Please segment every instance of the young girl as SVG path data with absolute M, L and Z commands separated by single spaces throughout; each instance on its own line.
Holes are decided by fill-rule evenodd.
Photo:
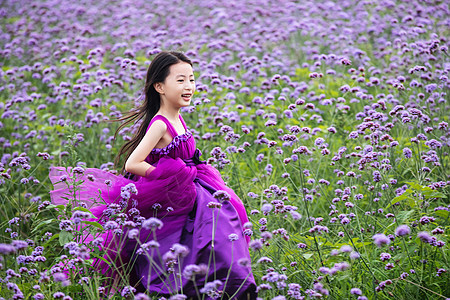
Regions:
M 118 269 L 129 271 L 131 284 L 139 291 L 165 295 L 181 293 L 189 297 L 197 298 L 204 293 L 214 298 L 222 293 L 225 299 L 256 299 L 255 282 L 251 271 L 248 244 L 249 238 L 243 234 L 244 224 L 249 221 L 242 202 L 231 189 L 226 186 L 217 170 L 199 159 L 201 153 L 196 147 L 193 135 L 188 129 L 180 113 L 181 108 L 189 105 L 195 90 L 195 82 L 191 61 L 181 52 L 161 52 L 153 60 L 148 69 L 145 87 L 145 100 L 139 109 L 120 119 L 127 120 L 118 130 L 130 122 L 143 120 L 136 135 L 122 146 L 116 161 L 125 153 L 127 161 L 122 169 L 134 175 L 129 178 L 90 168 L 86 169 L 83 175 L 85 179 L 76 198 L 85 202 L 107 231 L 102 237 L 101 248 L 108 251 L 107 261 L 113 261 Z M 50 175 L 56 189 L 50 193 L 54 203 L 63 203 L 61 196 L 68 189 L 59 183 L 60 176 L 68 173 L 61 168 L 52 168 Z M 105 274 L 115 275 L 103 261 L 97 260 L 98 267 Z M 92 198 L 100 190 L 104 204 L 93 203 Z M 119 214 L 121 222 L 111 222 L 111 218 Z M 87 237 L 86 241 L 96 242 L 100 240 Z M 120 208 L 127 212 L 120 215 Z M 118 223 L 123 225 L 118 229 Z

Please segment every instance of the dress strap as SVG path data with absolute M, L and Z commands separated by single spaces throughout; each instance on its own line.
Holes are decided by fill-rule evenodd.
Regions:
M 151 121 L 147 129 L 148 132 L 148 130 L 153 123 L 154 121 L 158 120 L 162 120 L 167 126 L 167 131 L 168 129 L 173 138 L 178 135 L 172 124 L 163 116 L 161 115 L 156 115 Z
M 181 114 L 179 114 L 179 117 L 186 132 L 187 132 L 187 127 L 185 122 L 184 119 L 183 119 Z

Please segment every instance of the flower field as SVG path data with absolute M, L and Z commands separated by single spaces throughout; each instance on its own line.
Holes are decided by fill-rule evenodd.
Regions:
M 68 196 L 69 205 L 52 205 L 49 193 L 53 188 L 48 176 L 50 166 L 78 167 L 72 178 L 62 178 L 76 193 L 84 168 L 98 168 L 117 173 L 119 168 L 112 163 L 122 144 L 134 134 L 139 124 L 123 129 L 113 138 L 119 123 L 110 121 L 139 105 L 149 63 L 160 50 L 181 50 L 193 61 L 197 90 L 191 105 L 181 111 L 205 159 L 219 170 L 226 182 L 244 202 L 250 221 L 244 233 L 250 236 L 251 263 L 260 299 L 450 299 L 450 255 L 448 249 L 450 222 L 450 175 L 449 80 L 450 10 L 447 1 L 419 0 L 403 1 L 377 0 L 355 1 L 220 0 L 86 1 L 2 1 L 0 11 L 0 299 L 166 299 L 159 295 L 137 293 L 127 280 L 126 273 L 112 285 L 92 265 L 104 256 L 96 242 L 82 243 L 87 231 L 94 236 L 112 228 L 117 236 L 123 235 L 124 213 L 107 226 L 90 220 L 90 211 Z M 219 283 L 198 288 L 202 298 L 225 299 Z M 169 299 L 186 299 L 179 291 L 175 290 Z M 230 247 L 236 237 L 230 235 Z

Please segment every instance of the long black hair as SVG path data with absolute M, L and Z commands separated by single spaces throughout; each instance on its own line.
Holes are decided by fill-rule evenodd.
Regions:
M 167 52 L 163 51 L 158 54 L 152 61 L 147 71 L 146 80 L 144 88 L 144 100 L 141 106 L 129 112 L 124 116 L 112 121 L 126 121 L 118 127 L 113 138 L 116 138 L 118 132 L 124 127 L 133 122 L 134 123 L 143 119 L 138 131 L 130 140 L 123 144 L 114 162 L 116 169 L 119 164 L 121 156 L 125 154 L 125 162 L 138 145 L 144 136 L 147 128 L 151 121 L 158 111 L 160 107 L 160 94 L 155 90 L 154 85 L 156 83 L 164 82 L 169 74 L 171 66 L 180 62 L 184 62 L 189 63 L 192 67 L 192 63 L 183 53 L 174 51 Z M 125 163 L 123 163 L 120 173 L 123 173 L 125 168 Z

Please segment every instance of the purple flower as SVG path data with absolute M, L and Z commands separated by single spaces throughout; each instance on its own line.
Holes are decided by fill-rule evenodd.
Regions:
M 249 259 L 244 257 L 245 258 L 240 258 L 238 261 L 238 265 L 243 267 L 247 267 L 251 266 L 251 263 Z
M 233 233 L 228 236 L 228 237 L 231 242 L 235 241 L 239 239 L 238 235 L 234 233 Z
M 150 297 L 143 293 L 138 293 L 140 294 L 136 294 L 134 298 L 136 300 L 150 300 Z
M 354 260 L 360 258 L 360 256 L 361 256 L 359 252 L 355 251 L 352 251 L 349 256 L 350 258 L 350 259 Z
M 342 63 L 340 64 L 347 65 L 351 65 L 351 61 L 347 58 L 342 58 L 340 62 Z
M 401 225 L 396 228 L 395 233 L 398 236 L 405 236 L 410 234 L 410 230 L 409 226 L 405 225 Z
M 215 298 L 217 293 L 217 289 L 223 284 L 220 280 L 214 280 L 216 281 L 206 283 L 202 289 L 200 289 L 200 292 L 209 296 L 213 298 Z
M 267 203 L 263 205 L 261 209 L 261 210 L 265 215 L 269 213 L 273 208 L 273 205 L 271 204 L 267 204 Z
M 73 224 L 71 220 L 62 220 L 59 225 L 60 230 L 69 231 L 67 232 L 73 231 Z
M 290 213 L 292 217 L 294 220 L 298 220 L 302 218 L 302 215 L 299 213 L 295 211 L 290 211 Z
M 297 247 L 301 249 L 306 249 L 307 247 L 308 246 L 304 243 L 299 243 L 298 242 Z
M 436 227 L 433 231 L 432 229 L 432 233 L 433 235 L 442 234 L 445 232 L 442 228 L 437 227 L 437 229 Z
M 216 191 L 213 195 L 214 198 L 220 201 L 230 200 L 231 197 L 230 196 L 227 192 L 222 190 L 217 190 L 219 191 Z
M 263 231 L 261 234 L 261 238 L 265 241 L 267 241 L 271 239 L 272 239 L 273 236 L 271 232 L 267 231 Z
M 429 146 L 431 149 L 435 149 L 440 148 L 442 147 L 442 143 L 441 143 L 438 141 L 434 139 L 432 139 L 430 140 L 425 142 L 425 145 Z
M 264 256 L 262 257 L 256 262 L 261 264 L 266 263 L 270 263 L 274 262 L 269 258 Z
M 378 171 L 374 171 L 373 174 L 373 180 L 374 182 L 378 182 L 381 181 L 382 177 L 381 178 L 381 173 Z
M 351 294 L 356 295 L 362 295 L 362 291 L 358 288 L 352 288 L 350 291 Z
M 184 300 L 188 298 L 186 295 L 181 294 L 177 294 L 172 296 L 168 299 L 171 300 Z M 160 299 L 164 299 L 166 298 L 162 298 Z
M 163 226 L 163 222 L 157 218 L 152 217 L 146 220 L 142 223 L 142 227 L 149 230 L 161 229 Z
M 424 216 L 420 218 L 419 222 L 423 225 L 427 224 L 431 222 L 434 222 L 435 220 L 435 218 L 433 217 Z
M 117 222 L 113 221 L 109 221 L 104 225 L 104 229 L 107 230 L 113 230 L 119 228 L 119 224 Z
M 417 236 L 422 242 L 429 243 L 432 241 L 432 238 L 428 232 L 424 231 L 417 233 Z
M 73 171 L 74 174 L 79 174 L 79 175 L 83 174 L 85 170 L 81 167 L 74 167 L 72 171 Z
M 173 244 L 171 249 L 173 250 L 174 254 L 178 257 L 186 257 L 189 253 L 190 252 L 189 248 L 183 245 L 176 243 L 174 244 Z
M 62 273 L 56 273 L 54 274 L 53 275 L 54 281 L 57 282 L 62 282 L 66 280 L 67 278 L 66 274 Z
M 384 261 L 382 262 L 389 260 L 391 257 L 392 256 L 388 253 L 381 253 L 380 256 L 381 261 Z
M 406 147 L 404 148 L 403 149 L 403 153 L 405 157 L 406 158 L 410 158 L 412 157 L 412 153 L 411 149 L 410 149 Z
M 136 290 L 134 287 L 130 286 L 126 286 L 122 289 L 121 294 L 121 296 L 124 297 L 129 297 L 133 295 Z
M 139 234 L 139 230 L 137 229 L 131 229 L 128 233 L 128 238 L 131 239 L 135 239 L 137 238 Z
M 91 242 L 94 246 L 100 246 L 104 241 L 105 240 L 101 237 L 99 237 L 95 239 Z
M 66 295 L 62 292 L 57 292 L 53 294 L 53 298 L 56 299 L 62 298 Z
M 383 247 L 381 246 L 386 245 L 390 244 L 391 240 L 384 234 L 376 234 L 372 237 L 374 240 L 374 244 L 375 244 L 379 247 Z
M 358 136 L 358 132 L 354 131 L 350 133 L 349 136 L 350 139 L 356 139 Z
M 346 217 L 344 217 L 343 219 L 342 217 L 341 224 L 345 225 L 350 223 L 350 219 Z
M 249 244 L 249 249 L 250 247 L 253 251 L 257 251 L 261 249 L 262 249 L 263 245 L 261 241 L 259 240 L 251 240 Z
M 374 289 L 378 292 L 385 289 L 386 286 L 392 284 L 392 282 L 389 278 L 388 280 L 380 282 L 380 284 Z
M 276 125 L 278 123 L 274 120 L 268 120 L 265 124 L 266 127 L 268 127 Z
M 212 209 L 216 208 L 221 209 L 222 205 L 221 203 L 212 201 L 208 203 L 207 206 L 207 207 Z
M 159 248 L 160 246 L 160 245 L 157 241 L 153 240 L 150 241 L 141 245 L 141 249 L 143 249 L 140 251 L 139 251 L 141 255 L 143 252 L 143 250 L 149 250 L 147 249 L 152 248 Z
M 16 251 L 16 249 L 13 245 L 5 244 L 0 244 L 0 254 L 2 255 L 6 255 L 17 252 Z
M 201 271 L 201 270 L 200 266 L 194 264 L 190 264 L 185 267 L 183 271 L 183 277 L 188 278 L 186 279 L 193 280 L 195 277 L 195 275 L 200 273 Z
M 125 190 L 123 191 L 121 191 L 120 195 L 123 200 L 127 200 L 130 199 L 131 195 L 131 193 L 129 191 Z
M 352 251 L 353 250 L 351 246 L 347 245 L 343 245 L 342 247 L 341 245 L 340 252 L 345 253 L 347 252 L 348 253 Z

